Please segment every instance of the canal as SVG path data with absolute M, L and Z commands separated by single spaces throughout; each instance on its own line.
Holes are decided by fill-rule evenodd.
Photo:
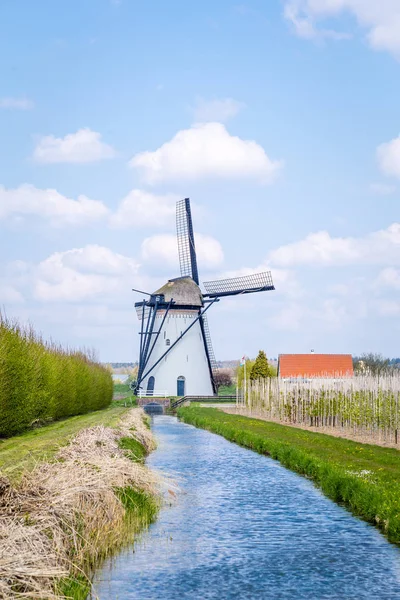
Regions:
M 235 445 L 218 436 L 182 423 L 170 416 L 154 416 L 153 429 L 160 446 L 148 459 L 149 466 L 174 477 L 179 485 L 177 497 L 173 504 L 162 509 L 157 520 L 134 548 L 128 548 L 104 564 L 94 578 L 94 590 L 100 600 L 158 600 L 247 599 L 323 600 L 400 599 L 400 549 L 389 544 L 378 531 L 327 499 L 311 482 L 287 470 L 275 461 Z

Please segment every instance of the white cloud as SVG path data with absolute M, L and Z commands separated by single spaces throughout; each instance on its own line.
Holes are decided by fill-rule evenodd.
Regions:
M 392 317 L 400 315 L 400 302 L 392 300 L 380 300 L 377 304 L 378 312 L 380 315 L 385 316 Z
M 379 275 L 376 282 L 376 287 L 378 288 L 382 287 L 396 290 L 400 290 L 400 270 L 390 267 L 383 269 Z
M 327 37 L 349 37 L 339 32 L 321 29 L 318 25 L 323 21 L 349 13 L 356 19 L 359 25 L 367 31 L 367 38 L 371 47 L 377 50 L 386 50 L 400 58 L 400 8 L 398 0 L 349 0 L 286 0 L 284 10 L 284 17 L 293 24 L 298 35 L 305 38 L 311 38 L 320 36 Z
M 400 178 L 400 136 L 388 142 L 381 144 L 377 149 L 377 157 L 379 166 L 382 172 L 386 175 Z
M 56 301 L 77 302 L 100 299 L 115 294 L 124 287 L 130 286 L 133 277 L 137 275 L 139 266 L 135 260 L 114 252 L 108 248 L 95 245 L 89 245 L 83 248 L 77 248 L 64 252 L 56 252 L 39 264 L 34 270 L 34 295 L 36 299 L 43 301 Z
M 351 237 L 343 238 L 333 237 L 326 231 L 319 232 L 310 234 L 303 240 L 282 246 L 273 251 L 268 255 L 268 259 L 272 264 L 285 267 L 297 265 L 311 265 L 328 266 L 358 264 L 400 264 L 400 223 L 394 223 L 386 229 L 371 233 L 359 238 Z
M 302 307 L 299 303 L 291 302 L 281 308 L 268 319 L 269 325 L 275 329 L 286 331 L 295 331 L 299 330 L 305 316 L 305 311 L 303 305 Z
M 245 107 L 244 103 L 235 100 L 231 98 L 220 99 L 216 99 L 208 101 L 202 98 L 198 98 L 194 107 L 193 112 L 196 122 L 225 122 L 236 115 Z
M 108 210 L 102 202 L 90 199 L 85 196 L 81 195 L 75 200 L 62 195 L 54 189 L 39 189 L 31 185 L 26 184 L 14 189 L 7 189 L 0 185 L 0 220 L 9 218 L 35 216 L 47 219 L 55 226 L 68 225 L 83 225 L 101 219 L 107 215 Z
M 180 198 L 172 194 L 162 195 L 158 195 L 136 189 L 134 189 L 121 201 L 116 212 L 110 219 L 111 226 L 117 228 L 142 227 L 150 226 L 153 227 L 164 227 L 171 223 L 175 220 L 176 203 Z
M 318 314 L 317 311 L 316 317 L 320 320 L 324 322 L 327 326 L 335 328 L 343 326 L 350 316 L 348 312 L 347 307 L 341 301 L 336 298 L 327 298 L 323 300 L 321 308 Z
M 177 239 L 175 235 L 165 234 L 149 237 L 144 240 L 141 247 L 141 255 L 143 260 L 147 262 L 158 266 L 165 270 L 165 268 L 172 269 L 176 272 L 179 270 L 179 264 L 177 244 Z M 198 265 L 200 270 L 209 269 L 216 269 L 222 265 L 224 258 L 223 251 L 219 242 L 211 236 L 195 233 L 195 242 Z
M 33 156 L 36 161 L 40 163 L 89 163 L 112 158 L 116 155 L 115 149 L 101 141 L 101 134 L 87 128 L 83 128 L 72 134 L 68 134 L 63 138 L 57 138 L 52 135 L 42 137 L 35 149 Z
M 26 98 L 2 97 L 4 98 L 0 98 L 0 109 L 31 110 L 34 106 L 34 102 Z
M 351 36 L 347 33 L 335 31 L 335 30 L 316 27 L 315 20 L 311 14 L 301 9 L 301 1 L 293 0 L 284 5 L 284 15 L 287 20 L 290 21 L 297 35 L 302 38 L 307 39 L 319 39 L 328 38 L 336 40 L 349 39 Z
M 387 184 L 379 183 L 374 183 L 370 185 L 370 189 L 372 193 L 383 196 L 390 195 L 392 195 L 395 191 L 396 193 L 396 186 Z
M 9 282 L 0 280 L 0 304 L 6 304 L 11 303 L 9 304 L 21 303 L 24 299 L 21 293 L 14 286 L 9 284 Z
M 336 283 L 338 284 L 333 284 L 329 286 L 328 287 L 328 291 L 336 296 L 340 296 L 344 297 L 349 295 L 350 289 L 348 285 L 341 283 Z
M 282 166 L 281 162 L 271 160 L 261 146 L 254 141 L 243 140 L 235 136 L 231 136 L 221 123 L 194 124 L 190 129 L 179 131 L 172 140 L 164 144 L 154 152 L 143 152 L 134 156 L 130 162 L 130 166 L 141 171 L 146 182 L 152 184 L 173 180 L 191 180 L 208 177 L 239 178 L 253 178 L 266 182 L 270 182 Z

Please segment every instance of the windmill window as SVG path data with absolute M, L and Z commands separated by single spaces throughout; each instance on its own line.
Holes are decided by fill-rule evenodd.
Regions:
M 169 346 L 170 346 L 170 339 L 166 339 L 166 345 Z

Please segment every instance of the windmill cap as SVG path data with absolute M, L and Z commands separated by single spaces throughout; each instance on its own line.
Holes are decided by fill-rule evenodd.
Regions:
M 188 305 L 201 307 L 203 304 L 202 295 L 199 287 L 191 277 L 181 277 L 179 278 L 171 279 L 152 295 L 163 295 L 167 303 L 172 299 L 173 299 L 175 305 Z

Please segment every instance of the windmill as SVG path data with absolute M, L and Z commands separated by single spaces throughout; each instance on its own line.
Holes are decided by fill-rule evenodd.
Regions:
M 151 396 L 163 393 L 174 396 L 194 395 L 201 396 L 210 396 L 217 392 L 212 373 L 216 366 L 207 319 L 207 311 L 223 297 L 274 290 L 271 273 L 267 272 L 227 279 L 204 282 L 204 294 L 200 288 L 190 204 L 190 200 L 187 198 L 177 203 L 176 212 L 177 240 L 181 276 L 170 280 L 158 290 L 151 294 L 145 293 L 149 298 L 135 304 L 137 315 L 140 322 L 140 344 L 138 376 L 135 390 L 137 394 Z

